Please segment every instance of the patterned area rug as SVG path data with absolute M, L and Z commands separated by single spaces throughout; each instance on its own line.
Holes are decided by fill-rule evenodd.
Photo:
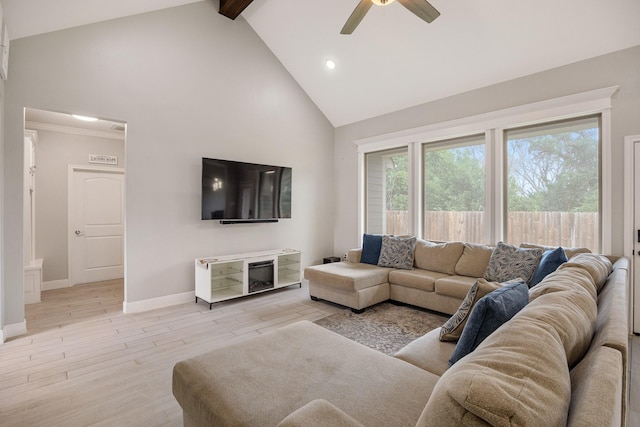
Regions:
M 355 314 L 350 311 L 340 312 L 313 322 L 323 327 L 369 347 L 389 355 L 393 355 L 408 343 L 445 323 L 449 316 L 410 306 L 400 306 L 386 302 L 367 308 L 363 314 Z

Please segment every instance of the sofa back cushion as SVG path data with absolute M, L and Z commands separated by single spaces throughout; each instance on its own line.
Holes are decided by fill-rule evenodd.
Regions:
M 559 269 L 577 267 L 585 269 L 592 277 L 596 286 L 597 291 L 600 292 L 613 268 L 610 260 L 606 257 L 602 255 L 582 253 L 574 256 L 566 263 L 559 267 Z
M 554 328 L 542 320 L 522 315 L 526 308 L 491 335 L 473 352 L 447 370 L 437 383 L 417 424 L 419 427 L 453 425 L 536 426 L 558 426 L 566 424 L 571 394 L 569 371 L 560 338 Z
M 571 368 L 582 358 L 588 349 L 594 335 L 597 313 L 597 307 L 596 302 L 589 293 L 582 286 L 561 284 L 554 292 L 550 292 L 538 297 L 522 310 L 521 314 L 545 323 L 555 330 L 565 351 L 565 362 Z M 553 287 L 557 286 L 554 282 L 550 281 L 545 284 L 544 282 L 537 286 Z
M 455 266 L 455 274 L 469 277 L 482 278 L 493 252 L 494 248 L 482 244 L 464 243 L 464 247 L 463 252 Z
M 455 266 L 463 252 L 464 246 L 463 242 L 456 242 L 434 243 L 426 240 L 418 239 L 415 246 L 415 252 L 414 263 L 417 268 L 428 270 L 451 275 L 455 275 Z

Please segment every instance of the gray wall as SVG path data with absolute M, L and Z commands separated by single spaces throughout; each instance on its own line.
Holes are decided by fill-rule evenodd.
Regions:
M 334 252 L 340 254 L 361 244 L 358 233 L 357 212 L 357 180 L 358 160 L 355 140 L 471 116 L 586 91 L 619 85 L 620 89 L 613 101 L 612 118 L 612 212 L 613 254 L 623 255 L 623 148 L 625 136 L 640 133 L 640 60 L 640 46 L 606 55 L 491 86 L 345 126 L 336 129 L 334 162 L 336 182 L 335 211 Z
M 193 259 L 197 257 L 289 247 L 303 250 L 303 264 L 314 263 L 333 251 L 333 128 L 249 26 L 242 18 L 232 21 L 217 13 L 217 2 L 208 1 L 12 41 L 5 118 L 7 125 L 4 168 L 5 188 L 4 218 L 5 236 L 4 308 L 6 325 L 24 320 L 22 280 L 22 108 L 28 107 L 90 115 L 127 123 L 126 163 L 126 301 L 133 302 L 194 290 Z M 226 226 L 200 219 L 200 191 L 201 157 L 215 157 L 293 167 L 293 218 L 274 224 Z
M 90 165 L 88 161 L 89 154 L 101 154 L 117 156 L 119 165 L 113 167 L 124 168 L 124 141 L 96 136 L 83 135 L 38 129 L 38 145 L 36 153 L 36 258 L 43 258 L 43 282 L 68 279 L 68 165 Z M 105 165 L 91 165 L 93 166 L 110 167 Z

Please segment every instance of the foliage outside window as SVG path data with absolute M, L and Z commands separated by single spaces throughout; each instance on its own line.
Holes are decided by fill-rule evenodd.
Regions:
M 485 229 L 485 147 L 484 134 L 440 143 L 423 145 L 423 237 L 430 240 L 449 241 L 483 242 Z
M 599 213 L 600 196 L 599 191 L 599 162 L 600 130 L 599 117 L 583 118 L 510 130 L 505 131 L 507 172 L 506 185 L 507 214 L 505 235 L 508 242 L 517 245 L 524 242 L 571 247 L 586 247 L 597 252 L 600 246 Z

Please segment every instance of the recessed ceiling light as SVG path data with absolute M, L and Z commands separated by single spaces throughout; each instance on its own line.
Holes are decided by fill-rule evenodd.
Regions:
M 334 60 L 328 59 L 325 61 L 325 65 L 328 69 L 332 70 L 336 68 L 336 64 Z
M 73 117 L 76 119 L 89 122 L 93 122 L 98 120 L 98 118 L 85 116 L 80 115 L 72 114 L 72 118 Z

